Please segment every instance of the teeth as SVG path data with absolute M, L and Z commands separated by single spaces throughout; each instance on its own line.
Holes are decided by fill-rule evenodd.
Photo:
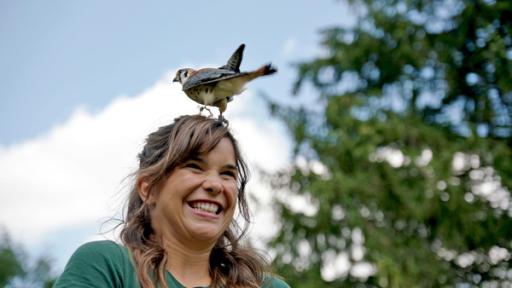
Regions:
M 192 208 L 215 214 L 219 208 L 217 204 L 211 203 L 200 202 L 196 202 L 192 204 Z

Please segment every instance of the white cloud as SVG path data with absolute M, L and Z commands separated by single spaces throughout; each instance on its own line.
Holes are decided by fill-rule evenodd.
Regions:
M 282 54 L 287 55 L 293 54 L 296 51 L 297 47 L 297 40 L 294 38 L 287 38 L 282 48 Z
M 94 114 L 83 108 L 77 109 L 70 119 L 40 137 L 8 147 L 0 147 L 0 224 L 5 226 L 14 238 L 25 243 L 33 244 L 55 231 L 61 231 L 67 227 L 93 221 L 101 221 L 113 216 L 120 211 L 124 202 L 128 182 L 123 182 L 126 176 L 135 170 L 137 164 L 136 157 L 146 136 L 158 127 L 169 123 L 178 116 L 184 114 L 194 114 L 198 112 L 198 105 L 185 96 L 178 85 L 168 83 L 172 73 L 135 97 L 119 97 L 101 111 Z M 289 145 L 284 130 L 277 122 L 266 117 L 261 117 L 261 112 L 254 111 L 264 107 L 253 94 L 248 91 L 231 102 L 225 115 L 241 145 L 242 150 L 250 164 L 272 170 L 283 166 L 288 161 Z M 253 190 L 265 187 L 257 183 L 252 183 Z

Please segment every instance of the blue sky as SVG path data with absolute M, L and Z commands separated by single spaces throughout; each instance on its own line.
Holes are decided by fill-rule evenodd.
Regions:
M 288 97 L 293 75 L 290 63 L 312 56 L 318 48 L 319 36 L 317 32 L 320 28 L 342 22 L 344 15 L 343 7 L 338 1 L 253 1 L 249 2 L 233 1 L 147 1 L 143 3 L 139 1 L 10 1 L 2 0 L 0 6 L 0 69 L 0 92 L 2 103 L 0 107 L 0 145 L 8 145 L 39 135 L 51 127 L 65 121 L 77 106 L 84 106 L 95 111 L 108 104 L 114 97 L 138 93 L 169 69 L 192 63 L 206 63 L 221 64 L 240 43 L 244 42 L 247 46 L 242 68 L 250 69 L 269 61 L 276 64 L 281 69 L 279 77 L 252 85 L 252 89 L 264 89 L 282 97 Z
M 197 106 L 182 93 L 179 86 L 169 81 L 177 69 L 186 66 L 222 65 L 241 42 L 247 44 L 241 70 L 251 70 L 270 61 L 280 69 L 278 74 L 251 82 L 244 93 L 231 102 L 226 114 L 242 145 L 242 149 L 252 165 L 270 170 L 282 168 L 288 161 L 289 144 L 285 129 L 276 121 L 271 119 L 257 92 L 262 91 L 281 101 L 297 101 L 289 94 L 295 75 L 292 63 L 321 54 L 319 30 L 332 25 L 347 23 L 350 19 L 346 6 L 335 0 L 313 1 L 227 1 L 14 1 L 0 0 L 0 216 L 0 225 L 6 227 L 15 240 L 22 242 L 32 254 L 45 253 L 54 256 L 58 273 L 74 249 L 83 242 L 98 238 L 98 231 L 103 222 L 121 211 L 126 185 L 123 178 L 136 168 L 135 157 L 145 136 L 159 125 L 165 124 L 178 115 L 197 113 Z M 268 188 L 255 176 L 251 184 L 253 193 L 270 201 Z M 255 223 L 255 233 L 263 233 L 271 220 L 261 212 Z

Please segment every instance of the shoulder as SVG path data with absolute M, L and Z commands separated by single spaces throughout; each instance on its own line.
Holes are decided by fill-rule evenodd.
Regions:
M 97 255 L 98 256 L 103 255 L 103 256 L 107 255 L 111 255 L 113 253 L 121 255 L 125 248 L 119 244 L 113 241 L 107 240 L 96 241 L 88 242 L 82 245 L 76 250 L 75 254 Z
M 83 244 L 74 252 L 67 264 L 63 272 L 57 281 L 55 287 L 67 287 L 71 286 L 80 287 L 116 287 L 125 277 L 127 269 L 131 264 L 128 252 L 124 247 L 112 241 L 96 241 Z
M 290 288 L 290 286 L 283 280 L 277 276 L 273 275 L 269 275 L 264 278 L 264 279 L 262 287 L 267 288 Z
M 73 254 L 70 260 L 79 261 L 93 261 L 101 263 L 103 262 L 114 263 L 122 262 L 124 258 L 128 257 L 128 253 L 125 252 L 126 248 L 112 241 L 106 240 L 101 241 L 95 241 L 86 243 L 80 246 Z

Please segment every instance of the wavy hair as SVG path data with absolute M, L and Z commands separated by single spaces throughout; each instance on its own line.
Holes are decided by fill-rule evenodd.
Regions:
M 209 272 L 212 280 L 211 287 L 260 287 L 263 280 L 263 274 L 267 271 L 268 263 L 265 258 L 251 248 L 242 246 L 240 242 L 247 230 L 250 219 L 249 211 L 246 199 L 245 188 L 248 178 L 248 168 L 242 157 L 236 140 L 226 126 L 218 120 L 198 115 L 177 117 L 172 124 L 161 127 L 147 137 L 145 145 L 139 156 L 139 168 L 134 174 L 135 181 L 129 195 L 128 203 L 120 236 L 122 241 L 132 254 L 138 279 L 143 288 L 168 287 L 165 276 L 165 269 L 168 258 L 160 240 L 155 237 L 155 232 L 151 224 L 151 205 L 144 202 L 138 192 L 142 179 L 149 184 L 149 193 L 158 193 L 159 185 L 163 183 L 177 166 L 183 163 L 195 155 L 211 151 L 225 137 L 229 139 L 234 147 L 236 163 L 238 174 L 237 184 L 238 192 L 237 198 L 238 218 L 242 218 L 242 225 L 235 218 L 212 249 L 209 259 Z

